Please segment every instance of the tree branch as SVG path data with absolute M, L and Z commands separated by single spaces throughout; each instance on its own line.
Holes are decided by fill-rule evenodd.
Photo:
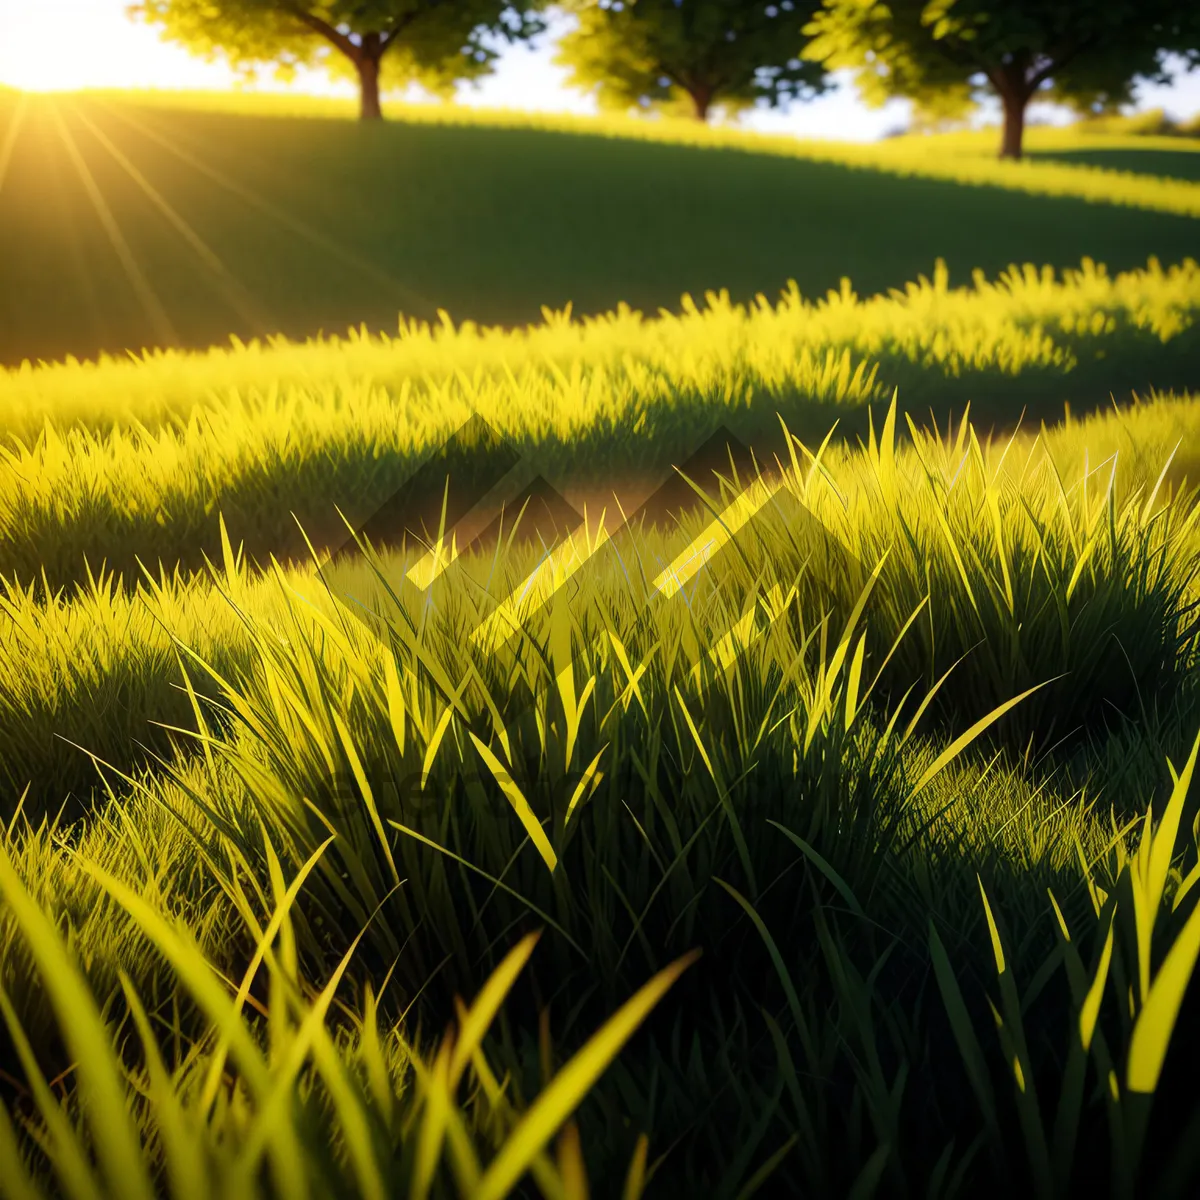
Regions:
M 381 57 L 385 51 L 392 43 L 400 41 L 400 35 L 422 14 L 420 8 L 415 8 L 403 17 L 392 17 L 392 28 L 379 35 L 379 53 Z M 444 8 L 445 0 L 433 0 L 426 8 Z
M 1036 90 L 1045 80 L 1079 56 L 1089 45 L 1090 39 L 1085 37 L 1069 48 L 1051 55 L 1049 64 L 1041 70 L 1036 73 L 1030 82 L 1031 89 Z
M 1013 61 L 1005 64 L 998 64 L 984 68 L 984 73 L 998 94 L 1003 98 L 1013 95 L 1026 102 L 1031 98 L 1043 76 L 1041 71 L 1031 79 L 1026 74 L 1028 66 L 1028 56 L 1022 51 L 1022 59 L 1014 56 Z M 1053 71 L 1056 65 L 1052 60 L 1044 70 L 1047 74 Z
M 280 0 L 280 7 L 298 21 L 330 42 L 356 65 L 361 59 L 361 48 L 326 21 L 289 0 Z
M 330 42 L 356 65 L 360 62 L 363 56 L 363 46 L 356 43 L 322 18 L 312 13 L 292 0 L 280 0 L 280 8 L 301 23 Z M 412 10 L 404 18 L 396 20 L 391 29 L 379 34 L 376 44 L 376 59 L 381 58 L 383 54 L 418 17 L 421 10 Z
M 415 22 L 420 14 L 420 10 L 414 9 L 403 18 L 393 18 L 393 27 L 380 35 L 379 50 L 380 56 L 394 43 L 398 40 L 402 32 Z M 441 7 L 440 3 L 435 2 L 428 7 L 434 8 Z
M 998 68 L 988 66 L 981 68 L 986 77 L 998 95 L 1003 97 L 1008 89 L 1008 83 L 1004 76 Z

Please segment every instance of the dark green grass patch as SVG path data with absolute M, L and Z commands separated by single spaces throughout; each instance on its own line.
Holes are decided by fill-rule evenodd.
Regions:
M 1152 253 L 1169 264 L 1195 250 L 1194 222 L 1182 216 L 914 178 L 737 150 L 648 143 L 536 130 L 408 125 L 395 121 L 373 129 L 345 121 L 164 110 L 128 101 L 88 98 L 30 102 L 0 198 L 0 363 L 170 344 L 201 347 L 271 331 L 298 338 L 357 325 L 392 331 L 399 313 L 432 319 L 442 307 L 456 320 L 518 325 L 571 301 L 577 314 L 602 312 L 622 301 L 647 311 L 677 307 L 681 293 L 726 287 L 736 302 L 776 292 L 792 277 L 806 294 L 820 293 L 848 275 L 863 294 L 901 285 L 944 256 L 958 285 L 978 266 L 990 275 L 1019 260 L 1069 267 L 1089 255 L 1114 271 L 1143 264 Z M 0 98 L 0 122 L 13 120 L 14 100 Z
M 1029 152 L 1028 157 L 1038 161 L 1053 161 L 1070 165 L 1136 173 L 1191 182 L 1200 182 L 1200 153 L 1189 150 L 1176 151 L 1156 149 L 1123 148 L 1117 149 L 1074 149 L 1036 150 Z

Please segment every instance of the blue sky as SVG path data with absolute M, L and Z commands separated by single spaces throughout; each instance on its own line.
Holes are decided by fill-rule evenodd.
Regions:
M 126 0 L 0 0 L 0 82 L 44 91 L 93 86 L 226 88 L 233 78 L 226 67 L 196 59 L 181 48 L 162 43 L 154 29 L 132 23 L 125 15 Z M 568 26 L 560 18 L 540 44 L 506 49 L 494 75 L 477 87 L 463 85 L 458 100 L 468 105 L 582 113 L 596 111 L 591 99 L 565 87 L 565 71 L 553 65 L 551 40 Z M 850 82 L 843 79 L 834 93 L 784 112 L 760 110 L 746 117 L 742 124 L 758 131 L 850 140 L 871 140 L 906 122 L 908 105 L 898 101 L 881 110 L 867 108 L 858 99 Z M 1200 71 L 1178 78 L 1173 88 L 1144 87 L 1138 98 L 1138 108 L 1165 108 L 1172 116 L 1187 117 L 1200 112 Z M 320 74 L 304 76 L 291 88 L 319 94 L 353 95 L 352 85 L 332 85 Z M 1067 114 L 1039 105 L 1030 111 L 1032 117 L 1057 121 L 1067 119 Z M 996 112 L 983 112 L 980 121 L 995 121 Z

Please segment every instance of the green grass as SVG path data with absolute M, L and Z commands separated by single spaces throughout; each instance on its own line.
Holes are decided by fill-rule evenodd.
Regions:
M 1181 151 L 1177 149 L 1116 149 L 1098 148 L 1073 150 L 1069 149 L 1033 151 L 1031 155 L 1035 161 L 1045 160 L 1105 170 L 1128 172 L 1144 175 L 1200 183 L 1200 153 Z
M 584 1164 L 594 1180 L 623 1180 L 640 1132 L 649 1135 L 656 1194 L 708 1189 L 732 1197 L 761 1170 L 783 1188 L 837 1195 L 881 1169 L 879 1192 L 926 1189 L 953 1167 L 952 1194 L 976 1194 L 993 1171 L 1054 1196 L 1112 1170 L 1115 1193 L 1187 1194 L 1177 1110 L 1192 1010 L 1170 999 L 1169 945 L 1187 956 L 1194 908 L 1164 874 L 1172 859 L 1189 878 L 1195 851 L 1174 844 L 1195 810 L 1187 776 L 1120 795 L 1093 769 L 1082 795 L 1064 769 L 1061 736 L 1082 719 L 1097 740 L 1120 708 L 1182 764 L 1199 720 L 1189 611 L 1199 550 L 1193 490 L 1153 490 L 1153 468 L 1115 476 L 1091 457 L 1141 431 L 1149 447 L 1195 410 L 1158 406 L 988 448 L 962 433 L 895 448 L 893 421 L 862 450 L 831 450 L 825 472 L 802 450 L 766 510 L 678 596 L 643 604 L 658 567 L 706 524 L 702 513 L 676 534 L 621 534 L 549 604 L 516 611 L 514 635 L 491 648 L 468 635 L 537 560 L 530 549 L 459 561 L 435 586 L 432 611 L 392 559 L 326 571 L 342 609 L 310 574 L 259 578 L 229 552 L 210 582 L 140 599 L 182 637 L 240 650 L 182 660 L 211 698 L 166 721 L 208 733 L 161 746 L 85 818 L 47 827 L 36 795 L 9 824 L 0 964 L 12 1030 L 31 1040 L 14 1079 L 52 1078 L 78 1059 L 81 1080 L 43 1165 L 65 1168 L 69 1137 L 109 1173 L 99 1107 L 73 1108 L 95 1086 L 129 1090 L 129 1133 L 153 1177 L 192 1175 L 215 1196 L 258 1145 L 276 1158 L 269 1194 L 294 1194 L 298 1169 L 336 1190 L 375 1172 L 407 1194 L 434 1152 L 442 1188 L 475 1195 L 466 1147 L 499 1172 L 523 1144 L 516 1114 L 501 1116 L 490 1072 L 508 1073 L 518 1111 L 641 983 L 694 947 L 704 950 L 577 1114 Z M 475 995 L 525 930 L 544 931 L 476 1074 L 486 1102 L 460 1098 L 461 1133 L 443 1146 L 433 1041 L 457 995 Z M 85 661 L 87 629 L 120 627 L 128 607 L 77 599 L 76 649 L 60 614 L 24 644 L 56 688 L 62 664 Z M 1071 1041 L 1112 913 L 1104 894 L 1118 896 L 1119 942 L 1099 978 L 1100 1032 L 1093 1046 Z M 1152 1032 L 1178 1023 L 1154 1125 L 1145 1124 L 1146 1092 L 1158 1088 Z M 73 929 L 70 987 L 52 937 L 21 904 L 25 888 L 41 912 Z M 140 621 L 124 652 L 145 682 L 166 671 Z M 1164 850 L 1139 859 L 1136 810 L 1153 798 Z M 53 1119 L 59 1102 L 31 1091 L 10 1101 L 24 1120 Z M 140 1037 L 106 1050 L 104 1029 L 145 1010 Z M 980 988 L 996 993 L 993 944 L 1003 947 L 998 1043 Z M 15 694 L 5 727 L 41 726 L 47 716 Z M 260 969 L 272 978 L 229 1015 L 229 993 Z M 725 666 L 707 655 L 735 625 L 744 647 Z M 1082 959 L 1056 946 L 1049 888 Z M 262 926 L 287 903 L 265 963 L 254 967 Z M 284 1071 L 285 1109 L 270 1117 L 269 1063 Z M 1118 1071 L 1117 1103 L 1075 1085 Z M 345 970 L 340 1001 L 324 1015 L 323 981 Z M 1132 888 L 1161 930 L 1130 922 Z M 1029 1082 L 1061 1108 L 1030 1115 Z M 202 1086 L 230 1047 L 230 1083 Z M 306 1048 L 299 1024 L 317 1005 L 316 1041 Z M 1025 1090 L 1005 1081 L 1005 1055 L 1020 1062 Z M 1087 1154 L 1110 1121 L 1111 1158 Z M 55 1003 L 52 1017 L 30 975 L 33 961 Z M 570 1136 L 549 1163 L 570 1174 Z M 1138 703 L 1176 720 L 1150 724 Z
M 112 327 L 233 318 L 180 269 L 186 259 L 72 122 L 123 111 L 204 142 L 204 158 L 348 243 L 397 231 L 377 257 L 502 308 L 518 295 L 577 306 L 523 330 L 404 323 L 399 337 L 268 343 L 0 373 L 0 1191 L 7 1195 L 223 1197 L 750 1197 L 1194 1196 L 1200 1183 L 1196 961 L 1200 954 L 1200 407 L 1196 400 L 1197 267 L 1178 247 L 1137 270 L 1019 268 L 953 285 L 995 250 L 984 241 L 913 284 L 902 227 L 921 188 L 961 213 L 1065 207 L 1108 267 L 1155 221 L 1196 225 L 1195 185 L 1082 167 L 985 161 L 972 136 L 866 148 L 799 146 L 723 132 L 598 122 L 584 139 L 570 122 L 429 110 L 400 125 L 359 132 L 337 104 L 163 97 L 142 107 L 101 95 L 62 110 L 150 290 L 126 305 L 43 106 L 22 130 L 0 207 L 22 200 Z M 736 263 L 729 225 L 758 187 L 780 198 L 822 177 L 899 204 L 871 229 L 861 263 L 901 289 L 862 300 L 847 284 L 812 304 L 793 286 L 778 305 L 712 293 L 682 313 L 576 315 L 670 283 L 670 270 Z M 483 517 L 537 473 L 589 511 L 583 527 L 553 529 L 532 509 L 465 553 L 466 526 L 418 545 L 404 519 L 346 558 L 306 560 L 295 518 L 321 542 L 341 508 L 357 521 L 475 413 L 517 446 L 518 467 L 482 501 Z M 360 295 L 334 272 L 216 205 L 173 167 L 160 184 L 208 246 L 311 319 Z M 737 462 L 689 515 L 620 527 L 622 515 L 713 433 L 779 453 L 764 478 Z M 678 239 L 635 264 L 636 189 L 643 175 L 676 192 Z M 495 199 L 535 193 L 516 168 L 544 163 L 580 213 L 505 210 Z M 499 461 L 486 439 L 435 465 L 430 494 L 447 498 Z M 480 222 L 438 271 L 408 220 L 448 237 L 467 218 Z M 300 159 L 320 146 L 344 192 L 310 187 Z M 549 261 L 578 218 L 599 230 L 565 265 Z M 1083 134 L 1036 130 L 1036 149 L 1090 149 Z M 528 239 L 475 254 L 504 221 Z M 781 220 L 766 231 L 801 254 L 812 246 Z M 762 248 L 743 256 L 746 288 L 770 265 Z M 261 153 L 270 127 L 291 179 Z M 707 199 L 682 222 L 685 184 Z M 231 303 L 248 299 L 208 260 Z M 570 296 L 542 293 L 561 269 Z M 925 262 L 958 236 L 949 222 Z
M 57 588 L 105 565 L 131 579 L 140 566 L 193 569 L 219 553 L 219 516 L 254 558 L 308 556 L 297 520 L 319 546 L 335 545 L 346 536 L 339 510 L 358 524 L 386 502 L 427 457 L 474 413 L 510 442 L 520 462 L 497 496 L 503 500 L 539 473 L 576 504 L 609 504 L 650 488 L 721 428 L 755 447 L 766 464 L 783 448 L 780 417 L 796 434 L 819 442 L 837 420 L 839 438 L 865 435 L 872 403 L 878 417 L 897 388 L 908 411 L 941 424 L 970 405 L 981 430 L 1058 419 L 1068 404 L 1080 415 L 1137 391 L 1195 387 L 1198 270 L 1191 260 L 1176 268 L 1150 267 L 1114 277 L 1089 262 L 1060 280 L 1031 266 L 952 290 L 945 268 L 893 295 L 860 300 L 848 286 L 812 305 L 791 289 L 774 308 L 763 297 L 746 309 L 712 295 L 703 311 L 688 301 L 683 317 L 646 321 L 628 311 L 581 323 L 549 312 L 544 326 L 510 335 L 488 330 L 409 327 L 401 338 L 251 349 L 16 372 L 0 378 L 0 396 L 14 441 L 0 455 L 0 572 L 26 586 L 42 577 Z M 473 454 L 456 469 L 455 494 L 488 469 L 487 452 Z
M 1111 188 L 1103 175 L 1084 171 L 1012 175 L 1017 191 L 919 177 L 929 166 L 895 163 L 896 147 L 783 146 L 737 134 L 727 148 L 637 139 L 654 128 L 616 137 L 413 118 L 367 129 L 342 119 L 213 111 L 87 95 L 31 100 L 17 137 L 0 197 L 0 255 L 5 265 L 0 363 L 175 344 L 201 348 L 263 333 L 302 337 L 360 325 L 393 332 L 399 314 L 433 320 L 439 307 L 460 321 L 513 325 L 536 320 L 543 305 L 590 315 L 624 302 L 647 311 L 676 306 L 681 293 L 726 288 L 737 302 L 776 292 L 794 278 L 805 294 L 820 293 L 848 275 L 865 294 L 901 286 L 942 257 L 958 284 L 977 266 L 991 276 L 1015 261 L 1070 267 L 1088 255 L 1116 270 L 1142 265 L 1151 254 L 1170 264 L 1195 251 L 1192 220 L 1198 201 L 1178 183 L 1141 181 L 1145 201 L 1174 186 L 1180 212 L 1133 211 L 1102 201 Z M 171 210 L 169 218 L 107 147 L 111 146 Z M 0 124 L 12 129 L 18 101 L 0 100 Z M 118 231 L 125 249 L 115 250 L 104 222 Z M 1065 186 L 1084 190 L 1077 196 L 1045 194 Z M 133 284 L 120 256 L 135 264 Z
M 98 779 L 88 752 L 125 771 L 171 749 L 157 722 L 179 726 L 190 719 L 189 699 L 178 687 L 179 665 L 173 637 L 206 657 L 222 675 L 245 665 L 252 645 L 234 608 L 203 571 L 198 577 L 161 577 L 152 584 L 133 571 L 124 582 L 109 575 L 46 598 L 34 584 L 5 586 L 0 629 L 0 674 L 12 681 L 0 697 L 4 718 L 0 740 L 0 774 L 9 807 L 29 784 L 40 807 L 73 794 L 84 806 Z M 1126 504 L 1136 487 L 1151 488 L 1162 471 L 1164 494 L 1187 489 L 1200 479 L 1200 412 L 1192 398 L 1157 401 L 1032 433 L 981 443 L 981 453 L 1014 491 L 1004 503 L 1038 505 L 1060 537 L 1072 527 L 1059 523 L 1050 465 L 1077 488 L 1087 469 L 1094 497 L 1103 498 L 1111 470 L 1117 503 Z M 848 507 L 829 507 L 829 497 L 806 500 L 808 511 L 844 545 L 878 557 L 897 536 L 927 545 L 925 568 L 895 564 L 886 571 L 875 601 L 877 613 L 887 592 L 892 637 L 929 586 L 940 604 L 962 586 L 951 560 L 937 554 L 939 534 L 928 502 L 939 486 L 921 477 L 921 459 L 910 446 L 899 453 L 907 483 L 901 526 L 882 517 L 877 490 L 860 486 L 863 456 L 849 445 L 833 444 L 823 459 Z M 1153 675 L 1153 591 L 1145 595 L 1150 608 L 1135 611 L 1132 580 L 1115 604 L 1100 604 L 1094 620 L 1126 648 L 1094 677 L 1082 690 L 1071 681 L 1064 696 L 1048 705 L 1064 735 L 1130 709 L 1129 683 L 1150 684 L 1150 675 L 1130 672 L 1124 657 L 1150 622 L 1148 667 Z M 946 712 L 981 712 L 1073 663 L 1076 674 L 1097 649 L 1079 634 L 1055 650 L 1039 643 L 1038 653 L 1060 655 L 1019 666 L 976 647 L 969 663 L 958 668 L 959 684 L 946 685 Z M 932 682 L 983 634 L 994 647 L 1003 642 L 994 610 L 932 636 L 934 627 L 914 629 L 897 659 L 909 673 Z M 1025 573 L 1026 637 L 1040 639 L 1054 609 L 1043 609 L 1046 565 L 1032 555 L 1035 525 L 1028 525 L 1009 551 Z M 272 580 L 252 572 L 243 605 L 278 624 L 288 607 Z M 948 516 L 980 538 L 977 481 L 959 486 Z M 639 552 L 649 561 L 668 562 L 669 533 L 648 529 Z M 507 568 L 515 579 L 532 570 L 540 553 L 536 545 L 513 549 Z M 849 581 L 833 575 L 818 586 L 827 602 L 850 606 L 843 592 Z M 322 600 L 303 560 L 287 576 L 305 595 Z M 338 585 L 349 595 L 378 596 L 379 588 L 359 573 Z M 401 578 L 422 551 L 413 547 L 391 560 L 390 577 Z M 1031 722 L 1045 733 L 1053 723 L 1041 701 L 1030 701 Z M 986 593 L 999 566 L 997 560 L 970 585 L 973 595 Z M 622 519 L 610 498 L 604 528 L 612 532 Z M 936 466 L 946 479 L 953 476 L 957 459 Z M 219 528 L 211 560 L 223 562 Z M 196 686 L 214 696 L 213 683 L 200 677 Z M 1070 578 L 1074 557 L 1055 568 Z M 592 508 L 589 525 L 595 533 L 599 512 Z

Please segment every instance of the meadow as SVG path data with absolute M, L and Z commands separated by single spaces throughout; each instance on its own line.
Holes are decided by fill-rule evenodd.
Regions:
M 18 1196 L 661 1196 L 1190 1197 L 1200 1180 L 1195 963 L 1200 951 L 1200 496 L 1200 278 L 1188 181 L 1060 164 L 991 165 L 963 137 L 866 147 L 788 147 L 723 131 L 598 126 L 428 111 L 356 145 L 336 104 L 96 97 L 60 103 L 81 155 L 88 120 L 112 139 L 141 121 L 271 206 L 260 228 L 120 142 L 158 196 L 210 250 L 230 308 L 181 287 L 187 255 L 88 157 L 120 241 L 53 217 L 31 190 L 73 160 L 51 106 L 26 111 L 0 194 L 0 235 L 27 265 L 40 245 L 52 270 L 24 276 L 18 345 L 105 346 L 55 295 L 87 305 L 67 271 L 71 238 L 107 308 L 112 355 L 13 366 L 0 376 L 0 1194 Z M 390 329 L 372 334 L 371 304 L 330 265 L 355 239 L 444 308 L 427 319 L 380 292 Z M 297 320 L 251 339 L 231 301 L 262 290 L 283 264 L 277 287 Z M 186 343 L 157 338 L 149 307 L 116 298 L 138 273 Z M 330 241 L 322 263 L 270 242 L 287 218 Z M 690 187 L 696 203 L 640 246 L 647 212 Z M 500 270 L 502 220 L 525 232 L 520 272 Z M 297 164 L 317 147 L 339 165 L 306 193 Z M 507 198 L 547 193 L 551 162 L 563 224 Z M 1085 136 L 1031 130 L 1035 150 L 1088 150 Z M 462 193 L 468 165 L 497 183 Z M 376 204 L 360 187 L 371 177 L 397 205 Z M 829 224 L 802 237 L 805 203 Z
M 429 321 L 444 309 L 455 320 L 511 327 L 539 320 L 542 306 L 600 315 L 623 303 L 648 312 L 724 287 L 736 303 L 777 294 L 794 278 L 804 295 L 820 295 L 848 276 L 863 295 L 903 286 L 944 259 L 954 284 L 968 283 L 974 267 L 992 278 L 1015 262 L 1075 268 L 1087 256 L 1116 271 L 1195 256 L 1194 219 L 1200 212 L 1200 185 L 1186 181 L 1033 161 L 1009 172 L 979 153 L 951 155 L 916 138 L 862 146 L 751 137 L 735 131 L 626 120 L 601 125 L 559 117 L 480 120 L 414 105 L 379 129 L 360 129 L 327 105 L 182 106 L 147 97 L 82 94 L 78 97 L 0 97 L 0 160 L 8 161 L 0 188 L 0 254 L 5 280 L 0 316 L 0 364 L 174 345 L 196 348 L 280 332 L 293 339 L 359 327 L 393 333 L 398 313 Z
M 516 331 L 410 323 L 402 336 L 239 348 L 88 366 L 65 364 L 0 377 L 0 425 L 12 436 L 0 462 L 0 570 L 26 586 L 40 578 L 56 588 L 79 580 L 91 570 L 194 569 L 218 554 L 220 517 L 253 557 L 308 558 L 308 541 L 325 550 L 347 537 L 342 517 L 359 527 L 474 413 L 521 459 L 521 484 L 540 474 L 572 504 L 629 502 L 722 429 L 757 451 L 766 467 L 784 447 L 781 424 L 818 444 L 836 423 L 838 439 L 865 435 L 870 412 L 898 392 L 912 413 L 943 428 L 969 405 L 980 430 L 1030 427 L 1158 391 L 1183 391 L 1199 383 L 1200 268 L 1190 259 L 1113 276 L 1090 262 L 1062 277 L 1030 265 L 953 290 L 945 266 L 888 297 L 859 298 L 848 283 L 818 302 L 806 302 L 793 285 L 774 306 L 761 296 L 747 308 L 710 293 L 703 310 L 685 296 L 682 314 L 649 320 L 629 309 L 581 322 L 564 310 L 538 328 Z M 455 489 L 469 490 L 488 476 L 491 449 L 486 445 L 456 465 Z M 1196 451 L 1186 441 L 1175 471 L 1186 470 Z

